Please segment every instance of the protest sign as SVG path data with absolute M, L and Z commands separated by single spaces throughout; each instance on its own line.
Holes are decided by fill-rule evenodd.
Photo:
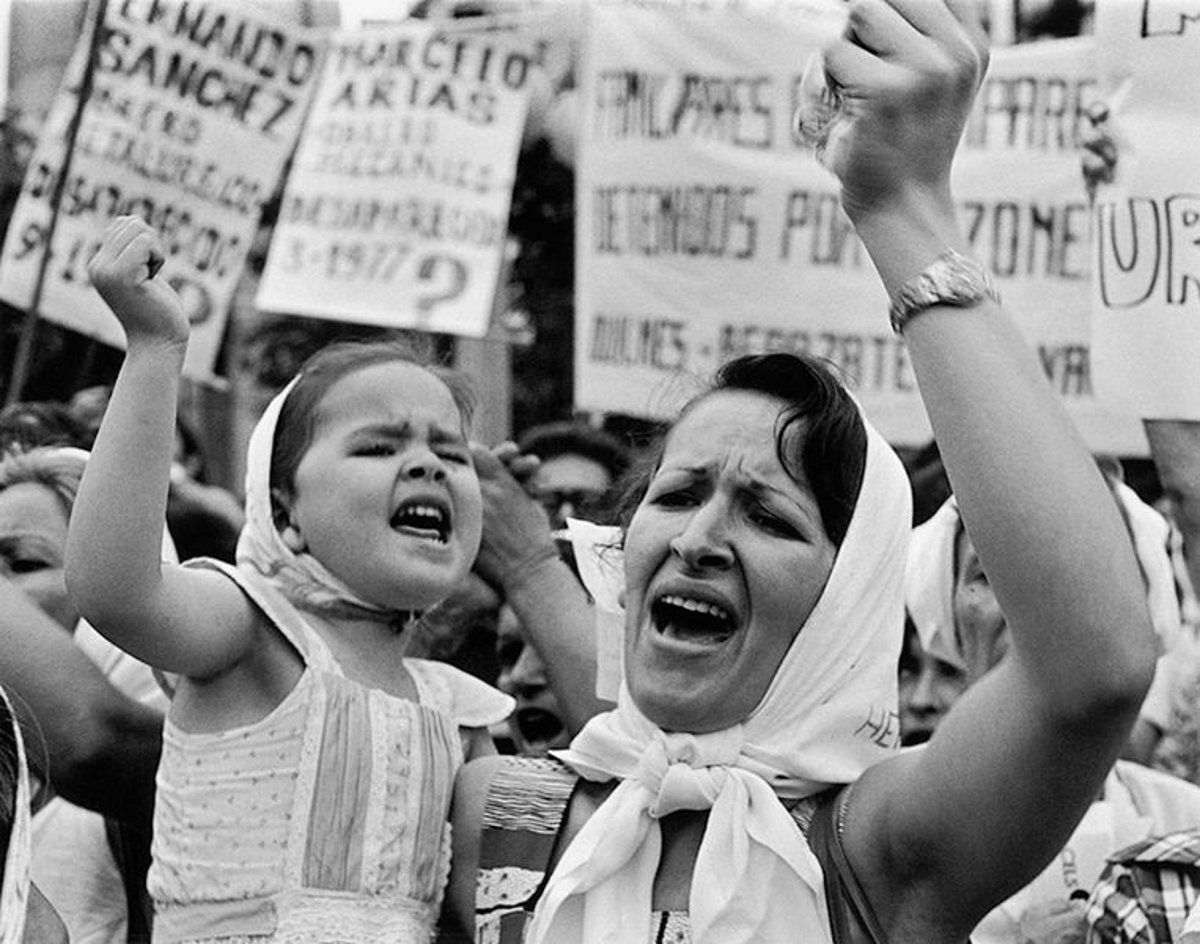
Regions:
M 1099 192 L 1095 222 L 1096 279 L 1094 285 L 1094 367 L 1098 393 L 1103 399 L 1151 418 L 1200 420 L 1200 384 L 1196 380 L 1200 358 L 1200 172 L 1195 161 L 1200 148 L 1200 4 L 1197 0 L 1112 0 L 1096 4 L 1096 47 L 1102 51 L 1100 70 L 1110 110 L 1108 124 L 1117 141 L 1116 178 Z
M 730 356 L 774 350 L 808 351 L 839 366 L 871 419 L 894 444 L 921 444 L 931 433 L 903 342 L 887 327 L 885 294 L 838 201 L 838 184 L 790 134 L 789 123 L 808 65 L 832 16 L 820 3 L 808 17 L 756 16 L 744 10 L 598 9 L 590 15 L 584 71 L 577 243 L 576 387 L 579 406 L 649 416 L 667 416 L 691 387 L 688 375 L 705 375 Z M 1090 217 L 1076 148 L 1087 108 L 1096 98 L 1090 43 L 1080 40 L 996 49 L 954 169 L 962 223 L 976 256 L 995 271 L 1002 295 L 1093 449 L 1144 455 L 1146 442 L 1136 418 L 1102 409 L 1091 384 L 1088 317 Z
M 576 277 L 576 406 L 648 416 L 670 415 L 697 376 L 705 376 L 731 356 L 768 350 L 808 350 L 840 365 L 872 410 L 915 387 L 903 348 L 887 327 L 885 295 L 839 207 L 836 181 L 791 134 L 791 115 L 799 101 L 805 67 L 844 23 L 841 5 L 816 1 L 786 17 L 773 10 L 640 5 L 590 7 L 586 22 L 577 184 Z
M 475 336 L 486 333 L 500 272 L 517 155 L 533 65 L 530 52 L 506 38 L 415 22 L 337 35 L 291 170 L 257 300 L 259 308 L 350 321 Z
M 284 162 L 293 146 L 319 70 L 322 49 L 315 34 L 215 2 L 179 3 L 126 0 L 107 4 L 93 65 L 91 93 L 83 107 L 59 206 L 38 311 L 44 318 L 117 346 L 124 346 L 121 328 L 88 281 L 86 269 L 110 217 L 127 213 L 144 217 L 163 237 L 168 258 L 163 274 L 181 296 L 193 330 L 184 373 L 202 379 L 212 373 L 232 295 L 254 237 L 263 204 L 275 192 Z M 68 136 L 88 62 L 88 29 L 69 66 L 63 87 L 52 105 L 15 209 L 0 264 L 0 298 L 21 309 L 32 306 L 54 209 L 51 199 L 67 159 Z
M 1047 375 L 1092 450 L 1127 455 L 1144 455 L 1148 449 L 1140 421 L 1132 414 L 1114 411 L 1097 399 L 1092 374 L 1090 307 L 1091 275 L 1091 210 L 1081 169 L 1080 143 L 1090 126 L 1089 112 L 1101 98 L 1095 68 L 1095 44 L 1089 37 L 1041 42 L 995 49 L 955 160 L 953 182 L 963 228 L 976 257 L 992 271 L 1007 311 L 1037 353 Z

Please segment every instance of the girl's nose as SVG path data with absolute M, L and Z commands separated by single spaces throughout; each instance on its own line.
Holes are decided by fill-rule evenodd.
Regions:
M 440 459 L 431 452 L 425 455 L 415 456 L 406 462 L 402 473 L 405 478 L 416 480 L 427 479 L 436 482 L 443 482 L 446 477 L 446 471 Z

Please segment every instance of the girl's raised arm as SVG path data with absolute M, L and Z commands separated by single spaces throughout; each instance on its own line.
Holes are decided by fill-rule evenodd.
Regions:
M 131 654 L 162 669 L 203 678 L 217 673 L 235 663 L 251 640 L 245 602 L 235 586 L 214 572 L 187 570 L 159 562 L 173 447 L 178 389 L 189 329 L 177 294 L 158 273 L 165 257 L 157 234 L 137 217 L 119 217 L 110 224 L 100 249 L 88 267 L 93 283 L 125 328 L 128 349 L 75 502 L 68 535 L 66 570 L 68 587 L 81 613 L 103 634 Z
M 925 749 L 869 769 L 853 792 L 845 832 L 847 851 L 892 938 L 914 921 L 938 921 L 949 937 L 965 938 L 985 910 L 1032 879 L 1062 845 L 1094 797 L 1129 730 L 1153 672 L 1154 649 L 1143 591 L 1129 538 L 1102 477 L 1013 323 L 991 298 L 968 304 L 931 304 L 908 321 L 903 333 L 960 508 L 1011 630 L 1012 648 L 1006 660 L 960 700 Z M 851 5 L 849 36 L 827 53 L 827 70 L 844 98 L 845 129 L 830 143 L 829 162 L 843 183 L 843 203 L 892 298 L 949 250 L 969 256 L 949 187 L 950 163 L 986 63 L 986 46 L 972 0 L 859 0 Z M 952 295 L 963 287 L 945 280 L 938 291 Z

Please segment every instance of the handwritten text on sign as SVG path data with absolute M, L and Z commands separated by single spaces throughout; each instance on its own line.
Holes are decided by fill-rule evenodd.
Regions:
M 321 317 L 479 336 L 486 332 L 498 278 L 532 62 L 527 51 L 502 38 L 438 30 L 427 24 L 413 23 L 341 35 L 336 39 L 289 180 L 258 299 L 259 307 Z
M 836 183 L 791 136 L 790 123 L 808 60 L 842 27 L 844 12 L 839 4 L 817 1 L 788 16 L 745 10 L 641 7 L 589 8 L 580 96 L 583 103 L 577 188 L 576 397 L 580 407 L 655 416 L 668 415 L 694 383 L 731 356 L 767 349 L 805 350 L 832 355 L 856 379 L 879 386 L 882 398 L 913 384 L 906 358 L 885 329 L 882 291 L 838 204 Z M 836 274 L 862 290 L 837 307 L 804 304 L 812 297 L 834 300 L 825 287 Z
M 886 325 L 886 300 L 865 251 L 840 207 L 837 184 L 792 137 L 787 124 L 803 90 L 805 69 L 819 40 L 820 17 L 757 19 L 746 12 L 624 9 L 593 11 L 582 91 L 585 103 L 579 189 L 576 386 L 580 406 L 646 415 L 667 415 L 701 376 L 732 356 L 769 351 L 808 352 L 838 365 L 875 423 L 895 442 L 921 443 L 931 435 L 905 347 Z M 997 50 L 964 136 L 956 181 L 961 223 L 975 255 L 995 272 L 1006 300 L 1092 447 L 1129 453 L 1146 451 L 1140 423 L 1100 408 L 1094 396 L 1087 322 L 1091 223 L 1077 150 L 1097 94 L 1089 44 L 1081 42 Z
M 1095 367 L 1099 395 L 1148 418 L 1200 419 L 1200 385 L 1196 381 L 1200 347 L 1200 175 L 1194 158 L 1200 148 L 1200 4 L 1194 0 L 1140 0 L 1123 3 L 1111 1 L 1097 5 L 1096 27 L 1102 77 L 1111 103 L 1111 125 L 1118 151 L 1114 181 L 1100 191 L 1097 205 L 1095 252 L 1097 275 L 1093 294 Z
M 62 198 L 40 309 L 42 316 L 114 345 L 124 344 L 120 326 L 89 284 L 85 270 L 109 218 L 123 213 L 142 216 L 162 235 L 169 260 L 163 274 L 181 295 L 193 327 L 185 372 L 200 377 L 211 374 L 232 294 L 254 236 L 263 202 L 271 196 L 295 138 L 320 65 L 321 48 L 309 32 L 269 22 L 217 3 L 110 1 L 99 36 L 92 92 L 82 114 Z M 0 267 L 0 295 L 19 308 L 30 304 L 50 225 L 51 195 L 64 165 L 67 127 L 76 108 L 87 56 L 85 36 L 68 71 L 67 82 L 52 108 L 17 204 Z
M 993 271 L 1008 313 L 1015 319 L 1092 450 L 1139 455 L 1148 450 L 1139 419 L 1112 409 L 1097 397 L 1092 372 L 1090 305 L 1092 228 L 1091 211 L 1081 169 L 1081 145 L 1091 130 L 1094 111 L 1101 99 L 1095 64 L 1096 48 L 1090 37 L 997 48 L 967 125 L 954 168 L 954 188 L 960 208 L 959 220 L 977 258 Z

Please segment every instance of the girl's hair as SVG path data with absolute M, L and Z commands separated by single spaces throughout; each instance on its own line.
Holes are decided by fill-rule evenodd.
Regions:
M 40 484 L 54 493 L 59 500 L 66 514 L 70 515 L 86 465 L 85 454 L 77 450 L 69 450 L 58 447 L 42 447 L 23 452 L 8 453 L 0 461 L 0 490 L 24 483 Z
M 272 447 L 270 485 L 272 496 L 279 488 L 285 493 L 291 493 L 296 471 L 313 438 L 320 404 L 330 389 L 340 380 L 362 369 L 392 362 L 408 363 L 429 371 L 446 385 L 459 411 L 464 428 L 470 425 L 474 407 L 473 393 L 465 376 L 449 368 L 424 361 L 405 343 L 392 340 L 334 342 L 310 357 L 302 367 L 295 384 L 284 400 L 276 425 Z
M 676 421 L 659 438 L 656 446 L 629 479 L 620 507 L 620 520 L 627 526 L 661 461 L 667 439 L 678 422 L 700 402 L 720 391 L 747 391 L 784 400 L 775 428 L 775 449 L 781 465 L 795 479 L 803 476 L 813 491 L 827 536 L 839 547 L 846 534 L 862 484 L 867 454 L 867 431 L 856 404 L 825 363 L 808 355 L 785 353 L 743 356 L 728 362 L 719 369 L 711 385 L 686 404 Z M 790 436 L 793 427 L 800 435 Z

